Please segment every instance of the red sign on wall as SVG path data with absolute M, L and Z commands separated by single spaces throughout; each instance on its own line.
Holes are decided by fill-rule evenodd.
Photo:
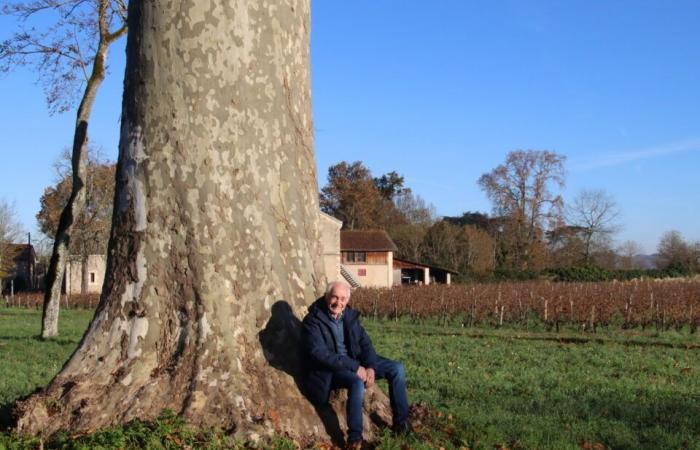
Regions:
M 358 276 L 366 276 L 366 270 L 365 268 L 362 268 L 358 269 Z

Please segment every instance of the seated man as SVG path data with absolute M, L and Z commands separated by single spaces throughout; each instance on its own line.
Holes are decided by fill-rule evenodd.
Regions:
M 389 382 L 389 393 L 393 416 L 393 428 L 399 432 L 410 432 L 408 421 L 408 405 L 404 366 L 399 363 L 377 355 L 369 337 L 359 321 L 359 313 L 347 306 L 350 296 L 350 287 L 342 282 L 333 282 L 328 286 L 324 298 L 319 299 L 312 305 L 303 321 L 302 338 L 302 349 L 305 372 L 304 384 L 310 400 L 318 404 L 327 403 L 332 389 L 343 388 L 348 389 L 348 398 L 346 408 L 348 435 L 348 448 L 360 448 L 362 441 L 363 417 L 363 403 L 365 387 L 373 386 L 375 379 L 386 378 Z

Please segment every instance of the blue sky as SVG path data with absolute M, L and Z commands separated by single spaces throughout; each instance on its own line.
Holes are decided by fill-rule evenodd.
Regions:
M 567 185 L 562 195 L 569 200 L 582 189 L 604 189 L 617 200 L 621 213 L 616 241 L 636 240 L 646 252 L 653 252 L 662 233 L 676 228 L 688 240 L 700 240 L 700 182 L 700 3 L 696 1 L 464 1 L 341 1 L 315 0 L 312 7 L 312 65 L 316 155 L 320 184 L 325 183 L 328 166 L 343 160 L 362 160 L 377 175 L 394 170 L 405 176 L 406 184 L 445 215 L 458 215 L 467 210 L 489 212 L 490 204 L 475 183 L 480 175 L 499 165 L 511 149 L 546 149 L 567 155 Z M 49 117 L 42 92 L 30 71 L 20 70 L 0 78 L 3 100 L 0 106 L 0 198 L 13 202 L 27 231 L 36 231 L 35 217 L 43 189 L 55 180 L 51 164 L 72 139 L 73 112 Z M 92 139 L 108 156 L 116 159 L 124 58 L 123 41 L 111 50 L 111 73 L 99 93 L 90 128 Z M 0 39 L 17 25 L 5 16 L 0 21 Z

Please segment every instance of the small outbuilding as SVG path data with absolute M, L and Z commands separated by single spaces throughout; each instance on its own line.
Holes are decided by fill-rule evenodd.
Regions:
M 404 284 L 409 285 L 418 284 L 427 285 L 432 283 L 451 284 L 451 277 L 458 274 L 458 272 L 437 266 L 414 262 L 405 259 L 393 258 L 394 280 L 394 284 Z
M 379 287 L 389 287 L 394 284 L 393 255 L 397 248 L 387 233 L 383 230 L 340 230 L 341 273 L 352 286 Z

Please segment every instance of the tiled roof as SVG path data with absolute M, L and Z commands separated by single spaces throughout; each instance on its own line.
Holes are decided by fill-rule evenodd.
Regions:
M 437 270 L 451 273 L 452 274 L 459 274 L 459 272 L 449 269 L 429 264 L 420 263 L 413 261 L 408 260 L 394 257 L 393 262 L 394 268 L 428 268 L 432 270 Z
M 341 251 L 397 251 L 397 247 L 386 232 L 382 230 L 340 230 L 340 247 Z

